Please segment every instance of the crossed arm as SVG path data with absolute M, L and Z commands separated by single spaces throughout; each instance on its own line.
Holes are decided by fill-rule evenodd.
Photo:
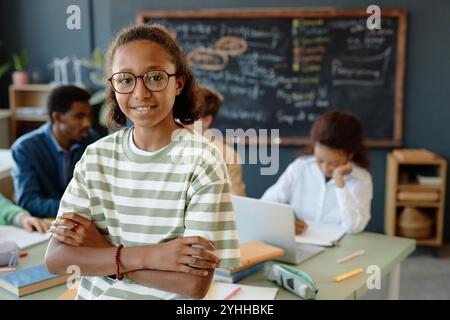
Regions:
M 204 297 L 208 290 L 212 280 L 214 268 L 218 265 L 220 259 L 206 250 L 215 250 L 214 245 L 209 241 L 200 237 L 185 237 L 154 245 L 150 245 L 122 248 L 120 260 L 120 268 L 126 278 L 146 286 L 172 292 L 196 299 Z M 47 250 L 45 260 L 50 273 L 65 273 L 69 265 L 78 265 L 81 270 L 81 274 L 87 276 L 107 276 L 115 273 L 114 257 L 116 250 L 97 229 L 95 224 L 89 220 L 74 213 L 62 214 L 53 224 L 51 231 L 53 235 Z M 193 244 L 202 245 L 205 249 L 191 247 Z M 79 228 L 75 231 L 71 230 L 76 223 Z M 202 268 L 189 267 L 189 265 L 195 265 Z

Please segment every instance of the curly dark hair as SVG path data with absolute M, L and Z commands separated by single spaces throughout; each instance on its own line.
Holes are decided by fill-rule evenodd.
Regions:
M 125 28 L 120 31 L 112 42 L 108 50 L 106 57 L 106 75 L 108 79 L 112 73 L 112 65 L 116 51 L 120 47 L 130 42 L 140 40 L 148 40 L 159 44 L 163 46 L 171 58 L 171 62 L 175 65 L 175 72 L 178 77 L 183 77 L 184 81 L 184 86 L 182 91 L 175 99 L 173 110 L 174 118 L 184 124 L 191 124 L 199 118 L 199 113 L 197 105 L 197 96 L 198 86 L 192 71 L 189 66 L 181 50 L 177 44 L 174 38 L 164 26 L 154 24 L 152 25 L 145 24 L 143 25 L 134 25 Z M 107 95 L 106 100 L 109 105 L 108 122 L 109 126 L 115 124 L 122 126 L 126 126 L 126 116 L 120 109 L 115 96 L 116 94 L 111 85 L 107 83 Z
M 323 114 L 317 118 L 312 127 L 310 133 L 310 137 L 313 144 L 317 143 L 317 142 L 327 147 L 344 151 L 348 155 L 352 154 L 353 156 L 352 161 L 361 167 L 368 169 L 369 165 L 369 160 L 366 147 L 363 140 L 363 127 L 361 121 L 353 114 L 348 112 L 337 110 L 332 110 Z

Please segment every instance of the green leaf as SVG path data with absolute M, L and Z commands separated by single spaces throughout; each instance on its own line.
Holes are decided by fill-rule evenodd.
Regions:
M 23 51 L 19 54 L 13 54 L 12 58 L 13 58 L 14 67 L 16 71 L 25 71 L 26 66 L 28 63 L 28 57 L 26 52 L 24 51 Z

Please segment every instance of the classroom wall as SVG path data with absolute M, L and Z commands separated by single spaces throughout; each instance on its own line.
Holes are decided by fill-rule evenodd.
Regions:
M 0 5 L 0 41 L 4 44 L 0 51 L 1 62 L 11 58 L 11 54 L 20 52 L 23 48 L 29 55 L 29 73 L 34 82 L 44 83 L 53 80 L 53 70 L 48 66 L 55 57 L 62 58 L 66 56 L 88 57 L 92 49 L 91 33 L 92 29 L 89 13 L 91 0 L 43 0 L 29 1 L 25 0 L 11 1 L 1 0 Z M 66 8 L 73 4 L 79 5 L 81 12 L 81 30 L 77 31 L 68 30 L 66 26 Z M 0 104 L 1 108 L 7 107 L 7 85 L 11 83 L 11 71 L 1 79 Z M 68 64 L 69 77 L 73 80 L 72 65 Z
M 329 0 L 261 0 L 255 1 L 227 0 L 209 1 L 187 0 L 183 1 L 175 0 L 156 1 L 140 0 L 131 1 L 111 0 L 86 0 L 80 1 L 40 0 L 34 1 L 19 0 L 15 1 L 2 1 L 0 20 L 1 25 L 0 36 L 6 36 L 8 40 L 7 49 L 11 51 L 21 47 L 34 49 L 31 64 L 33 68 L 41 67 L 50 62 L 48 57 L 70 55 L 86 55 L 95 47 L 106 48 L 112 36 L 123 27 L 133 22 L 137 10 L 193 9 L 214 8 L 229 8 L 250 7 L 259 8 L 282 7 L 316 7 L 365 8 L 374 3 L 382 8 L 403 8 L 409 12 L 408 42 L 405 86 L 403 147 L 425 147 L 450 160 L 450 131 L 447 124 L 450 120 L 450 90 L 448 90 L 450 75 L 450 44 L 448 40 L 450 1 L 443 0 L 380 0 L 376 1 L 350 0 L 337 1 Z M 383 232 L 386 156 L 390 149 L 386 148 L 370 149 L 372 165 L 370 170 L 374 181 L 374 198 L 372 208 L 373 217 L 368 226 L 369 231 Z M 285 147 L 280 149 L 280 170 L 277 176 L 260 176 L 260 165 L 244 165 L 244 178 L 249 196 L 258 197 L 274 182 L 290 162 L 294 161 L 298 149 L 294 147 Z M 80 4 L 82 11 L 88 13 L 83 19 L 93 16 L 93 20 L 84 20 L 82 31 L 69 31 L 59 26 L 65 25 L 65 7 L 70 4 Z M 446 241 L 450 238 L 450 184 L 446 195 L 447 201 L 445 235 Z M 4 94 L 5 89 L 4 81 L 1 81 L 0 105 L 6 105 Z M 17 37 L 12 37 L 7 29 L 20 26 Z M 51 73 L 42 70 L 44 81 L 51 80 Z M 18 15 L 18 19 L 10 18 Z

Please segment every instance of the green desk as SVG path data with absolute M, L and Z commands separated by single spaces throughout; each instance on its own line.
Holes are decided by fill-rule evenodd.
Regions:
M 364 273 L 339 283 L 332 282 L 335 276 L 361 266 L 365 271 L 369 265 L 376 265 L 380 268 L 382 277 L 389 276 L 389 289 L 388 293 L 390 299 L 398 299 L 400 280 L 400 264 L 415 248 L 415 240 L 388 236 L 366 232 L 355 235 L 348 235 L 343 238 L 338 245 L 332 248 L 327 248 L 321 253 L 307 261 L 297 266 L 311 275 L 316 281 L 320 288 L 317 299 L 334 299 L 338 300 L 349 299 L 358 299 L 368 290 L 366 282 L 370 274 Z M 43 243 L 27 250 L 29 256 L 20 260 L 19 268 L 25 268 L 42 263 L 47 244 Z M 23 297 L 21 299 L 56 299 L 67 290 L 65 284 Z M 273 287 L 278 286 L 273 282 L 267 281 L 263 271 L 247 278 L 240 282 L 242 284 Z M 342 264 L 337 264 L 336 260 L 362 249 L 366 250 L 364 255 Z M 299 299 L 296 295 L 280 288 L 277 294 L 277 300 Z M 0 299 L 18 299 L 14 296 L 0 289 Z
M 333 299 L 337 300 L 352 299 L 359 299 L 368 289 L 367 284 L 367 280 L 370 275 L 365 272 L 359 275 L 336 284 L 333 280 L 334 277 L 341 274 L 359 267 L 363 268 L 366 272 L 368 266 L 375 265 L 379 267 L 381 272 L 381 277 L 389 276 L 388 285 L 388 299 L 398 299 L 399 295 L 400 279 L 400 264 L 415 248 L 415 241 L 410 239 L 388 236 L 374 233 L 364 232 L 356 235 L 346 235 L 337 246 L 331 248 L 327 248 L 322 252 L 309 260 L 296 267 L 308 273 L 319 284 L 319 292 L 317 296 L 317 300 L 326 300 Z M 269 286 L 273 287 L 277 286 L 276 283 L 265 280 L 265 273 L 262 271 L 241 281 L 241 284 L 261 286 Z M 361 249 L 365 249 L 365 254 L 361 256 L 342 264 L 337 264 L 336 260 L 349 255 Z M 292 299 L 299 299 L 297 296 L 281 288 L 277 294 L 277 299 L 287 300 Z

